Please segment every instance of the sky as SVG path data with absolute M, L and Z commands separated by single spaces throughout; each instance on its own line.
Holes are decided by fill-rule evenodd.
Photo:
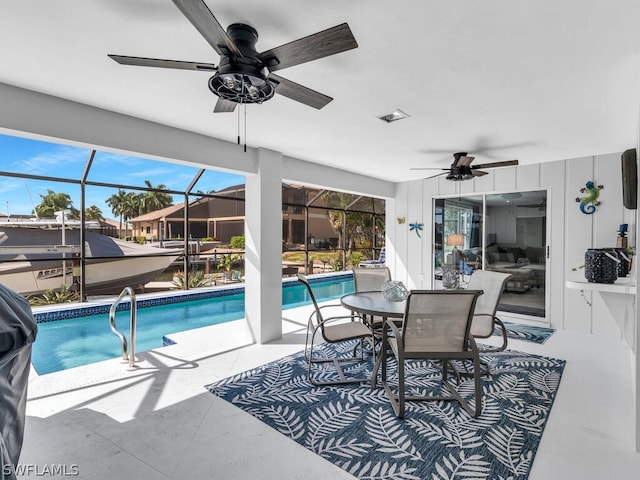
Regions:
M 40 176 L 62 178 L 81 179 L 91 152 L 89 149 L 13 136 L 0 134 L 0 172 L 25 173 Z M 163 184 L 170 190 L 184 191 L 198 172 L 198 168 L 101 151 L 96 152 L 87 180 L 91 181 L 132 186 L 145 186 L 145 180 L 149 180 L 153 186 Z M 80 186 L 75 184 L 8 177 L 0 174 L 0 213 L 12 215 L 29 215 L 47 193 L 48 189 L 57 193 L 64 192 L 71 196 L 74 207 L 80 208 Z M 207 170 L 195 186 L 194 191 L 218 191 L 226 187 L 244 183 L 244 176 L 211 170 Z M 104 218 L 116 218 L 105 200 L 117 192 L 117 188 L 87 186 L 85 193 L 86 206 L 96 205 L 102 211 Z M 184 202 L 184 196 L 174 196 L 174 204 Z

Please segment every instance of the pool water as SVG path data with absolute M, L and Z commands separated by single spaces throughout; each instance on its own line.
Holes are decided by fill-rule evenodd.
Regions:
M 39 323 L 37 339 L 32 348 L 32 362 L 37 372 L 41 375 L 121 356 L 122 352 L 120 341 L 110 330 L 108 313 L 63 320 Z M 244 293 L 202 299 L 137 309 L 136 352 L 141 352 L 163 346 L 163 336 L 182 331 L 213 325 L 244 318 Z M 352 277 L 337 277 L 313 282 L 312 286 L 318 302 L 336 299 L 355 290 Z M 283 287 L 283 310 L 310 304 L 310 299 L 303 285 L 296 282 Z M 116 312 L 116 323 L 119 330 L 129 339 L 129 309 Z

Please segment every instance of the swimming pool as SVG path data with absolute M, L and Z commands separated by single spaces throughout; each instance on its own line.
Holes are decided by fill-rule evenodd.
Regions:
M 44 314 L 35 314 L 38 325 L 38 336 L 32 348 L 32 362 L 37 372 L 41 375 L 121 356 L 122 352 L 120 343 L 109 327 L 108 305 L 99 313 L 52 321 L 47 321 L 51 317 Z M 234 288 L 221 295 L 219 291 L 212 297 L 144 307 L 144 301 L 138 301 L 136 339 L 136 353 L 164 346 L 162 337 L 178 332 L 213 325 L 244 318 L 244 289 Z M 352 275 L 310 279 L 318 302 L 332 300 L 354 291 Z M 283 286 L 283 310 L 309 304 L 310 300 L 304 286 L 297 282 L 285 282 Z M 129 339 L 129 309 L 116 312 L 116 322 L 119 328 Z

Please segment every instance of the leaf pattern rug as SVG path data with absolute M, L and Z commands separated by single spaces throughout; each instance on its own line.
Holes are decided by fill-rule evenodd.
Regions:
M 524 340 L 540 344 L 545 343 L 550 336 L 555 332 L 555 329 L 551 328 L 507 322 L 505 321 L 504 323 L 507 330 L 507 337 L 515 339 Z M 501 335 L 500 329 L 496 329 L 494 335 Z
M 527 478 L 559 385 L 566 361 L 515 351 L 482 355 L 491 364 L 491 374 L 483 377 L 483 412 L 479 419 L 473 419 L 455 402 L 407 402 L 405 420 L 397 418 L 380 383 L 373 391 L 367 383 L 316 388 L 307 380 L 307 361 L 301 352 L 209 385 L 208 390 L 254 416 L 278 431 L 360 479 L 373 480 L 461 479 L 518 480 Z M 407 362 L 407 388 L 421 394 L 440 391 L 440 366 L 427 361 Z M 344 369 L 346 374 L 355 375 L 370 371 L 372 366 L 370 360 Z M 458 388 L 466 398 L 472 398 L 472 381 L 463 379 Z M 333 376 L 332 368 L 320 369 L 313 374 L 325 380 Z M 321 346 L 328 355 L 336 354 L 335 347 L 327 344 Z M 338 352 L 347 355 L 352 347 L 345 347 Z M 392 385 L 395 379 L 393 373 L 395 365 L 390 365 Z

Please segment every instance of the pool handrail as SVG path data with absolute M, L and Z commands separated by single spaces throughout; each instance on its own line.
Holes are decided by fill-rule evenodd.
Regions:
M 128 369 L 131 370 L 137 368 L 135 364 L 135 348 L 136 326 L 136 319 L 137 305 L 135 293 L 131 287 L 125 287 L 116 299 L 110 308 L 109 315 L 110 328 L 115 335 L 118 336 L 122 344 L 122 348 L 123 352 L 122 357 L 123 361 L 128 361 Z M 126 337 L 117 329 L 115 319 L 116 309 L 126 295 L 129 295 L 130 299 L 130 312 L 130 339 L 129 343 L 130 347 L 128 350 Z

